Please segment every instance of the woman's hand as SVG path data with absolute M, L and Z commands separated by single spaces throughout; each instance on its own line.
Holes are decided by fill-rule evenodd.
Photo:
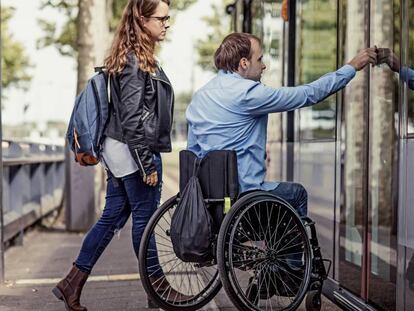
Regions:
M 150 186 L 156 186 L 158 182 L 158 178 L 157 171 L 152 172 L 149 176 L 148 174 L 146 177 L 146 180 L 144 180 L 145 183 Z

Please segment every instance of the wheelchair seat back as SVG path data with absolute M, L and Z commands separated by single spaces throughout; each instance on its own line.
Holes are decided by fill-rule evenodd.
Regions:
M 228 196 L 233 201 L 237 198 L 239 191 L 239 185 L 237 163 L 237 156 L 235 151 L 225 150 L 217 150 L 208 152 L 204 157 L 200 159 L 192 152 L 188 150 L 184 150 L 180 152 L 179 166 L 180 164 L 180 192 L 182 192 L 187 184 L 188 181 L 193 174 L 195 165 L 195 161 L 199 161 L 200 166 L 197 174 L 203 194 L 204 199 L 223 199 Z

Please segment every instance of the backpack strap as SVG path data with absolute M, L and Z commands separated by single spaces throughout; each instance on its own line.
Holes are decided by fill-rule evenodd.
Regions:
M 108 72 L 108 79 L 107 88 L 108 104 L 112 103 L 111 102 L 111 76 Z
M 198 176 L 199 170 L 201 166 L 201 160 L 203 159 L 199 159 L 197 156 L 194 161 L 193 167 L 193 171 L 192 176 Z
M 111 76 L 108 71 L 107 93 L 108 99 L 108 103 L 112 102 L 111 101 Z M 95 66 L 94 69 L 95 73 L 105 73 L 106 69 L 106 67 L 104 66 Z

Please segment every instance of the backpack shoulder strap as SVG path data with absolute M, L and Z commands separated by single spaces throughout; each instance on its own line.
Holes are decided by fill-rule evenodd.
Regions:
M 111 102 L 111 75 L 108 73 L 107 91 L 108 100 L 108 104 L 112 103 Z

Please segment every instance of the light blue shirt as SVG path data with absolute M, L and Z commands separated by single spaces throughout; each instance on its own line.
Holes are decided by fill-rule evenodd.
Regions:
M 195 153 L 198 157 L 202 157 L 211 150 L 235 150 L 237 154 L 240 189 L 242 192 L 253 189 L 271 190 L 277 187 L 278 182 L 264 182 L 266 170 L 265 163 L 265 153 L 267 134 L 268 114 L 278 112 L 289 111 L 299 108 L 314 105 L 344 87 L 355 75 L 355 70 L 351 65 L 346 65 L 335 72 L 329 73 L 315 81 L 305 85 L 294 87 L 270 88 L 259 82 L 243 78 L 238 73 L 228 73 L 221 71 L 203 87 L 195 93 L 190 104 L 187 109 L 186 116 L 189 125 L 188 132 L 188 149 Z

